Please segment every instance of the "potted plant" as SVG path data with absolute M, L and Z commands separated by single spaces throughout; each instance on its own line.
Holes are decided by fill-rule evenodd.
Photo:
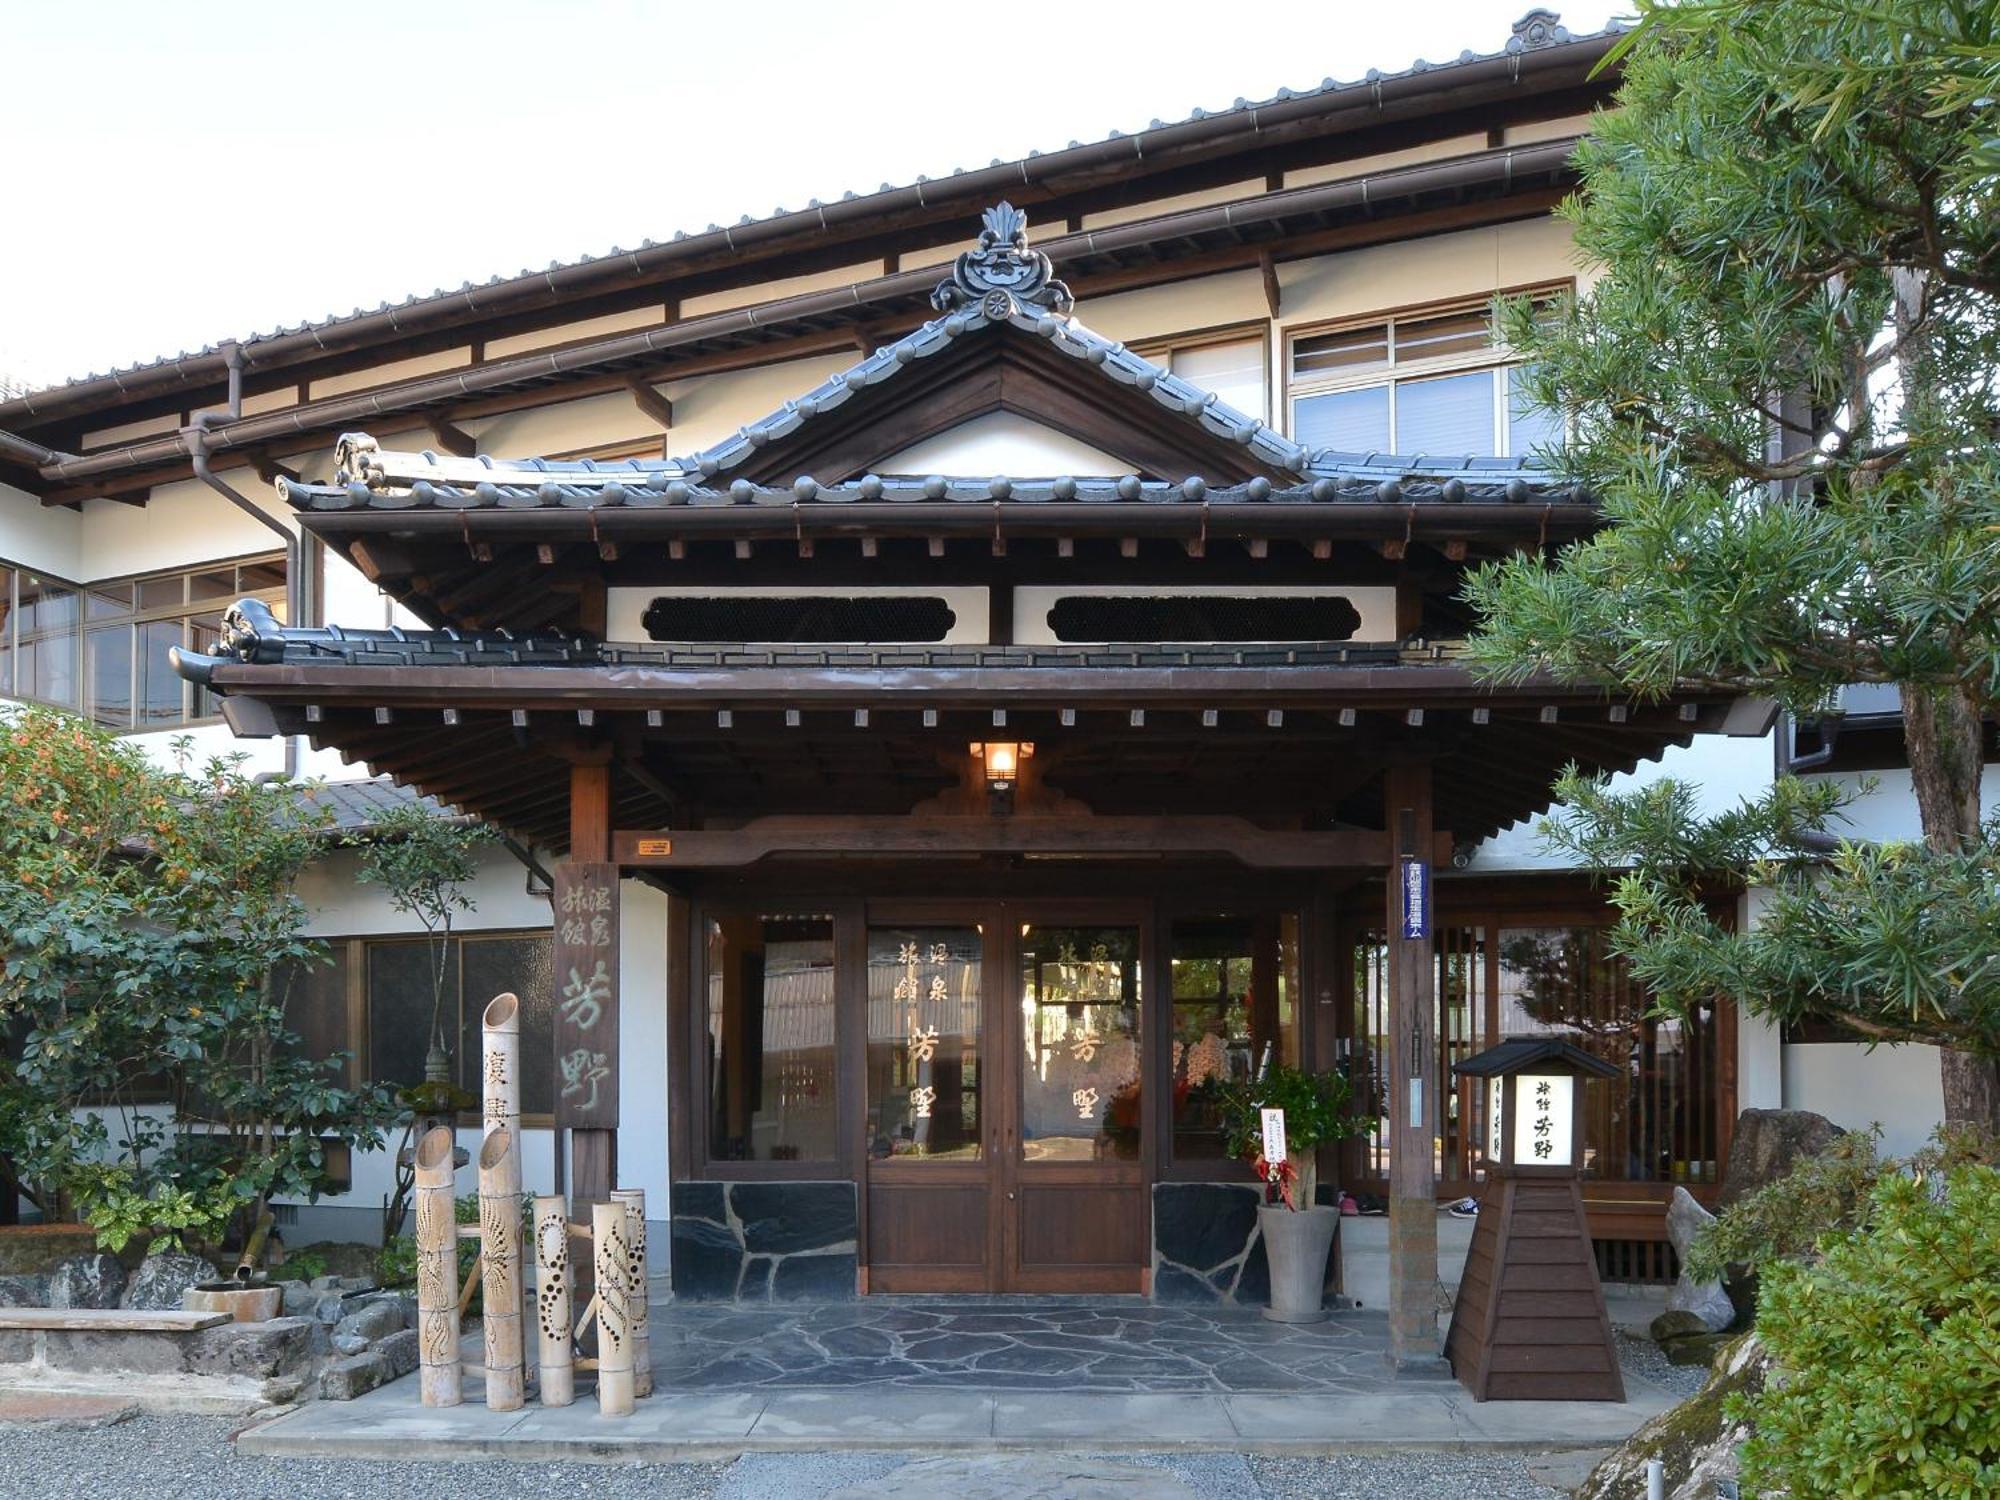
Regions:
M 1352 1113 L 1349 1081 L 1338 1073 L 1314 1073 L 1281 1065 L 1268 1068 L 1262 1077 L 1247 1083 L 1216 1085 L 1215 1099 L 1228 1153 L 1250 1162 L 1265 1188 L 1266 1201 L 1258 1211 L 1270 1271 L 1271 1301 L 1264 1316 L 1279 1322 L 1315 1322 L 1324 1318 L 1323 1295 L 1327 1261 L 1340 1220 L 1337 1208 L 1317 1204 L 1317 1147 L 1361 1133 L 1363 1122 Z M 1266 1158 L 1263 1110 L 1283 1110 L 1285 1150 L 1281 1161 Z

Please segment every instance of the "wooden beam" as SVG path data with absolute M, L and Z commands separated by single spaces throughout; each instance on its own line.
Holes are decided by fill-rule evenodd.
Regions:
M 672 401 L 660 394 L 651 382 L 640 378 L 633 378 L 627 382 L 627 388 L 640 411 L 656 423 L 663 432 L 670 431 L 674 424 L 674 409 Z
M 471 457 L 477 454 L 477 441 L 449 420 L 444 413 L 430 413 L 425 415 L 425 424 L 440 448 L 456 457 Z
M 1302 831 L 1265 829 L 1242 818 L 1220 815 L 1097 817 L 936 817 L 827 815 L 764 817 L 735 829 L 620 831 L 612 837 L 612 857 L 624 868 L 674 869 L 738 869 L 772 856 L 1027 854 L 1120 856 L 1135 854 L 1231 858 L 1252 869 L 1388 868 L 1389 836 L 1368 831 Z M 1449 837 L 1439 836 L 1430 854 L 1449 857 Z
M 1257 259 L 1270 318 L 1275 321 L 1281 317 L 1282 291 L 1276 270 L 1275 259 L 1271 251 L 1267 249 L 1259 252 Z

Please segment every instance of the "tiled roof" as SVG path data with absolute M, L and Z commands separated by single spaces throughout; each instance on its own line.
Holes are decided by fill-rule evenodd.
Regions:
M 984 502 L 1165 501 L 1261 502 L 1551 500 L 1584 498 L 1545 469 L 1520 459 L 1343 452 L 1309 448 L 1070 317 L 1071 298 L 1043 255 L 1028 248 L 1024 215 L 1005 202 L 988 210 L 978 248 L 963 254 L 932 296 L 940 315 L 728 437 L 693 455 L 654 460 L 552 462 L 386 451 L 366 434 L 346 434 L 337 443 L 334 484 L 279 480 L 280 494 L 295 508 L 312 511 L 777 504 L 876 501 Z M 1289 486 L 1262 479 L 1213 488 L 1199 475 L 1175 483 L 1106 476 L 1038 479 L 870 476 L 824 487 L 807 475 L 779 487 L 727 477 L 763 449 L 972 336 L 1001 336 L 1005 330 L 1039 339 L 1049 348 L 1245 450 L 1260 466 L 1297 476 Z
M 1457 58 L 1440 64 L 1418 59 L 1400 70 L 1367 69 L 1359 78 L 1343 81 L 1329 77 L 1303 89 L 1282 88 L 1266 100 L 1237 99 L 1224 110 L 1194 109 L 1177 121 L 1153 119 L 1139 132 L 1111 131 L 1098 142 L 1071 141 L 1059 152 L 1032 151 L 1013 163 L 995 157 L 984 170 L 954 167 L 945 179 L 919 178 L 902 186 L 885 182 L 872 192 L 844 191 L 838 204 L 864 207 L 871 200 L 978 173 L 1025 167 L 1027 162 L 1127 139 L 1132 141 L 1136 159 L 1145 155 L 1149 136 L 1200 122 L 1257 114 L 1296 101 L 1374 91 L 1395 80 L 1434 74 L 1563 45 L 1593 41 L 1623 33 L 1626 25 L 1613 19 L 1602 31 L 1574 36 L 1560 24 L 1557 13 L 1537 7 L 1514 24 L 1507 44 L 1496 52 L 1461 51 Z M 349 312 L 250 333 L 205 346 L 67 379 L 41 390 L 60 390 L 169 366 L 192 358 L 213 357 L 231 343 L 246 347 L 278 338 L 323 332 L 357 320 L 392 312 L 392 304 L 384 301 L 374 309 L 354 308 Z M 798 212 L 778 205 L 765 215 L 743 214 L 733 226 L 710 224 L 702 231 L 675 230 L 667 243 L 693 251 L 708 247 L 734 249 L 740 231 L 795 220 L 803 227 L 827 222 L 829 206 L 814 198 Z M 511 276 L 491 275 L 483 285 L 486 290 L 535 280 L 603 262 L 637 265 L 648 253 L 663 250 L 663 243 L 646 238 L 635 250 L 617 246 L 599 255 L 583 255 L 572 261 L 553 260 L 543 269 L 525 267 Z M 393 307 L 417 312 L 427 304 L 457 301 L 476 309 L 481 288 L 466 280 L 456 291 L 440 287 L 427 294 L 412 293 Z
M 309 816 L 324 808 L 329 818 L 323 830 L 329 836 L 361 835 L 381 825 L 387 815 L 411 806 L 422 806 L 436 816 L 452 819 L 464 819 L 462 814 L 385 777 L 336 782 L 295 784 L 292 789 Z
M 261 601 L 245 599 L 227 611 L 217 656 L 176 650 L 174 660 L 181 675 L 206 683 L 216 667 L 230 664 L 395 667 L 636 667 L 675 671 L 712 671 L 761 668 L 939 670 L 1362 667 L 1439 664 L 1457 659 L 1450 643 L 1285 642 L 1273 643 L 990 645 L 871 645 L 601 644 L 580 638 L 450 630 L 345 630 L 338 626 L 285 628 Z M 375 783 L 340 783 L 324 789 L 340 813 L 359 817 L 378 806 Z

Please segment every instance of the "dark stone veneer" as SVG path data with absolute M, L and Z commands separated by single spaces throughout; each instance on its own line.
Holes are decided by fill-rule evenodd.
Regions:
M 858 1257 L 858 1218 L 855 1188 L 851 1182 L 683 1182 L 672 1185 L 671 1278 L 675 1297 L 686 1300 L 801 1301 L 850 1300 L 856 1296 Z
M 1157 1303 L 1269 1305 L 1269 1267 L 1256 1213 L 1263 1191 L 1249 1183 L 1167 1183 L 1153 1184 L 1152 1296 Z M 1329 1260 L 1326 1288 L 1330 1295 L 1339 1291 L 1339 1239 Z M 1333 1202 L 1332 1190 L 1323 1186 L 1318 1195 L 1322 1203 Z

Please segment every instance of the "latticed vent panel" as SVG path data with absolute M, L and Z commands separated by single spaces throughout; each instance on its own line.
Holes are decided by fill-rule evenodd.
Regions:
M 753 596 L 665 596 L 653 600 L 640 620 L 650 640 L 669 642 L 801 643 L 812 642 L 942 642 L 957 620 L 946 599 L 934 596 L 843 596 L 839 595 Z
M 1679 1276 L 1678 1259 L 1670 1243 L 1660 1241 L 1617 1239 L 1594 1239 L 1592 1243 L 1600 1280 L 1606 1282 L 1657 1284 L 1672 1284 Z
M 1362 619 L 1348 599 L 1337 595 L 1289 596 L 1188 595 L 1071 595 L 1058 598 L 1048 612 L 1048 625 L 1059 642 L 1345 641 L 1351 638 Z

